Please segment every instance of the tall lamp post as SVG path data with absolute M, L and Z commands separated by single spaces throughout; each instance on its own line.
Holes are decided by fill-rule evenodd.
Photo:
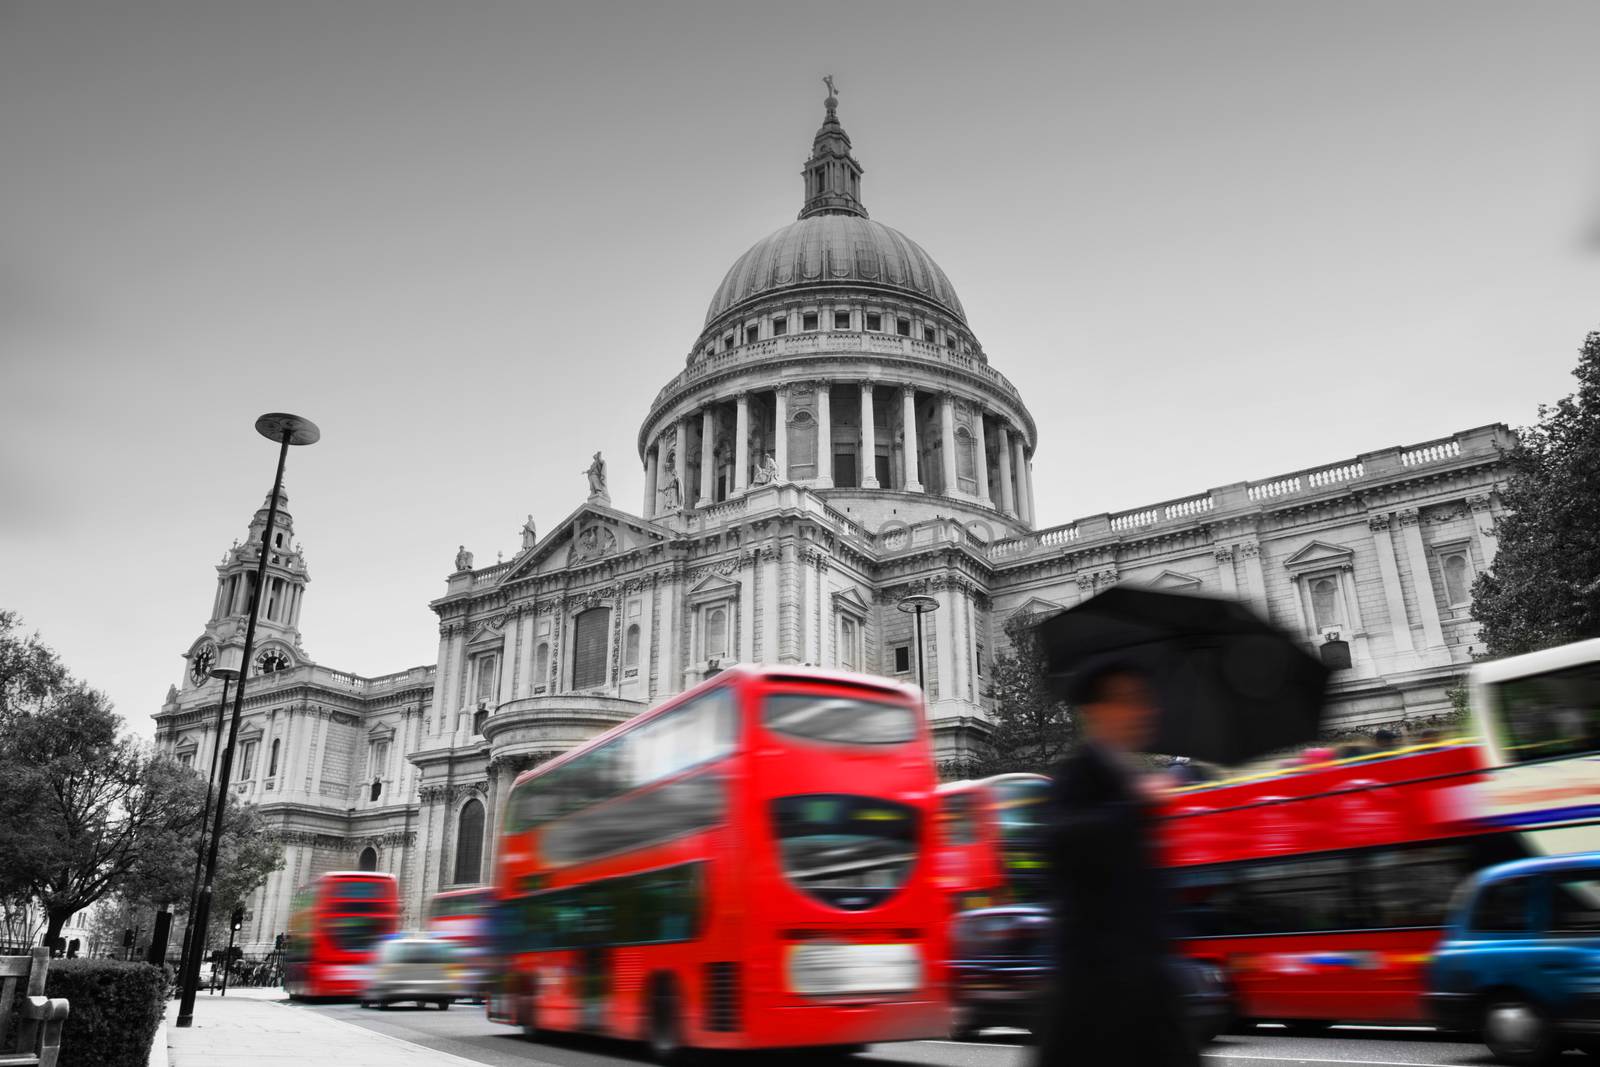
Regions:
M 199 979 L 199 962 L 209 921 L 220 840 L 226 808 L 235 741 L 239 730 L 249 667 L 272 541 L 287 454 L 290 445 L 311 445 L 320 439 L 320 430 L 309 420 L 286 413 L 269 413 L 256 419 L 256 432 L 280 445 L 278 459 L 251 597 L 245 638 L 239 668 L 242 672 L 235 687 L 234 701 L 226 749 L 222 758 L 216 805 L 207 855 L 205 879 L 191 917 L 194 929 L 176 1024 L 180 1027 L 192 1027 L 194 1003 Z
M 240 676 L 240 670 L 232 666 L 216 665 L 209 671 L 210 677 L 224 681 L 213 734 L 214 743 L 200 830 L 191 892 L 188 902 L 188 919 L 180 961 L 180 976 L 186 974 L 190 951 L 199 951 L 204 946 L 194 947 L 194 916 L 204 858 L 206 854 L 205 846 L 219 757 L 223 747 L 221 734 L 231 683 Z
M 939 603 L 935 597 L 925 594 L 911 594 L 898 601 L 896 606 L 901 611 L 915 616 L 915 628 L 918 684 L 926 697 L 926 688 L 924 668 L 923 635 L 922 615 L 938 611 Z

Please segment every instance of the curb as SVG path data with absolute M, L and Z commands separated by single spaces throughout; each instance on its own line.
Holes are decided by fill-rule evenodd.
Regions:
M 329 1015 L 317 1013 L 319 1018 L 328 1022 L 359 1031 L 363 1034 L 391 1045 L 397 1045 L 428 1054 L 434 1063 L 448 1067 L 459 1065 L 463 1067 L 486 1067 L 482 1061 L 471 1060 L 412 1041 L 396 1037 Z M 284 1001 L 264 1001 L 287 1009 L 313 1011 L 311 1007 Z M 525 1062 L 533 1067 L 560 1067 L 552 1062 L 529 1057 Z
M 176 1001 L 169 1001 L 164 1011 L 160 1025 L 156 1028 L 151 1044 L 147 1061 L 147 1067 L 170 1067 L 170 1060 L 168 1050 L 167 1029 L 170 1024 L 169 1019 Z

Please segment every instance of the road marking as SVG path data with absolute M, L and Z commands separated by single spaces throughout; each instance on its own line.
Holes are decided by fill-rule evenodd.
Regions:
M 1347 1064 L 1362 1067 L 1471 1067 L 1463 1064 L 1429 1064 L 1416 1061 L 1384 1061 L 1341 1059 L 1307 1058 L 1291 1053 L 1272 1055 L 1261 1055 L 1230 1053 L 1203 1053 L 1200 1058 L 1222 1060 L 1244 1060 L 1267 1061 L 1278 1063 L 1317 1064 Z

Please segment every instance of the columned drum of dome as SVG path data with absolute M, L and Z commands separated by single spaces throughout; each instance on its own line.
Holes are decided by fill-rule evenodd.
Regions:
M 639 435 L 639 455 L 646 468 L 646 518 L 707 508 L 775 482 L 805 485 L 854 519 L 916 521 L 938 515 L 985 526 L 996 539 L 1032 526 L 1019 464 L 1030 461 L 1037 429 L 1016 388 L 989 363 L 949 277 L 928 252 L 901 232 L 868 217 L 861 195 L 861 169 L 837 115 L 837 98 L 829 94 L 825 119 L 802 171 L 804 197 L 798 219 L 756 242 L 732 264 L 710 301 L 704 324 L 682 371 L 659 392 Z

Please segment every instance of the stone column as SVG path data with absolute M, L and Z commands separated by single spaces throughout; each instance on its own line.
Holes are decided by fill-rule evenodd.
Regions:
M 831 382 L 819 380 L 816 384 L 817 423 L 817 486 L 821 488 L 833 488 L 833 468 L 831 434 L 831 411 L 830 396 Z
M 1467 497 L 1466 501 L 1470 510 L 1475 536 L 1486 568 L 1493 565 L 1498 547 L 1497 539 L 1493 532 L 1494 517 L 1491 510 L 1491 500 L 1488 493 L 1480 493 Z
M 664 433 L 657 438 L 655 450 L 656 457 L 655 468 L 655 479 L 653 483 L 652 508 L 650 515 L 657 515 L 662 512 L 661 501 L 661 490 L 665 483 L 665 475 L 669 451 L 668 438 Z
M 903 460 L 905 469 L 904 490 L 911 492 L 923 492 L 923 486 L 920 481 L 918 443 L 915 404 L 915 386 L 907 385 L 902 387 L 903 407 Z
M 1239 550 L 1244 560 L 1245 584 L 1249 601 L 1264 619 L 1271 619 L 1266 596 L 1264 576 L 1260 560 L 1260 544 L 1251 540 L 1240 545 Z
M 1429 569 L 1427 555 L 1422 542 L 1417 509 L 1407 509 L 1399 512 L 1402 539 L 1411 569 L 1414 589 L 1424 632 L 1424 647 L 1439 648 L 1445 646 L 1435 590 Z
M 861 473 L 859 484 L 862 488 L 873 489 L 879 488 L 880 484 L 875 473 L 876 435 L 873 405 L 873 382 L 865 381 L 860 384 L 861 407 L 860 430 L 860 452 L 859 461 Z
M 1033 519 L 1027 493 L 1027 474 L 1023 440 L 1020 434 L 1011 437 L 1011 451 L 1013 483 L 1013 492 L 1016 510 L 1015 515 L 1025 523 L 1032 525 Z
M 645 488 L 642 515 L 646 518 L 651 518 L 656 514 L 657 502 L 657 463 L 653 456 L 654 448 L 647 448 L 644 459 Z
M 992 505 L 988 472 L 987 445 L 982 407 L 976 407 L 975 411 L 974 426 L 975 430 L 974 441 L 976 452 L 976 469 L 978 494 L 984 505 Z
M 1003 513 L 1013 517 L 1017 516 L 1013 479 L 1011 437 L 1007 427 L 1002 421 L 999 426 L 998 453 L 1001 496 L 1000 506 Z
M 776 481 L 789 482 L 788 438 L 787 429 L 787 409 L 788 391 L 786 386 L 779 385 L 774 392 L 774 459 L 777 470 Z
M 1025 459 L 1023 471 L 1029 520 L 1033 525 L 1038 526 L 1038 519 L 1035 496 L 1031 456 Z
M 1234 549 L 1230 546 L 1215 546 L 1214 555 L 1218 570 L 1219 588 L 1225 597 L 1234 598 L 1239 597 L 1236 572 L 1234 565 Z
M 749 427 L 748 393 L 742 392 L 736 396 L 736 427 L 734 485 L 734 493 L 741 494 L 747 491 L 749 459 L 748 443 Z
M 953 496 L 958 492 L 957 471 L 955 448 L 954 417 L 953 397 L 948 393 L 941 393 L 940 398 L 940 405 L 943 487 L 944 495 Z
M 1374 545 L 1393 637 L 1394 651 L 1409 653 L 1414 651 L 1414 643 L 1400 580 L 1390 527 L 1389 513 L 1369 514 L 1368 523 Z
M 714 408 L 709 405 L 702 410 L 702 418 L 700 458 L 699 494 L 696 502 L 697 506 L 704 506 L 712 502 L 714 498 L 715 459 L 714 454 Z
M 679 486 L 679 509 L 689 507 L 690 486 L 688 481 L 689 471 L 687 445 L 688 415 L 677 420 L 675 442 L 675 469 Z

